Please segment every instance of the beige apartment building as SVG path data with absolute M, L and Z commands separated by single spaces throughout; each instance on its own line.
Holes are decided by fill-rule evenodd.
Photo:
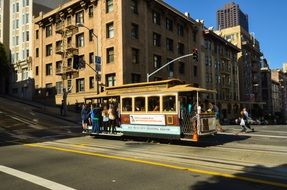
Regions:
M 211 101 L 218 99 L 218 103 L 226 118 L 236 117 L 239 108 L 238 69 L 236 54 L 240 51 L 237 47 L 203 26 L 203 22 L 192 19 L 188 13 L 181 13 L 162 1 L 132 0 L 106 0 L 102 1 L 88 0 L 73 0 L 46 14 L 43 14 L 34 19 L 34 41 L 33 68 L 36 92 L 35 99 L 43 99 L 47 104 L 47 99 L 52 103 L 60 104 L 63 98 L 63 89 L 71 89 L 67 99 L 69 105 L 83 102 L 85 97 L 89 97 L 95 95 L 106 87 L 131 83 L 147 81 L 147 74 L 151 73 L 175 58 L 192 53 L 195 47 L 198 51 L 198 61 L 191 56 L 172 63 L 150 77 L 149 81 L 162 80 L 172 78 L 177 78 L 197 86 L 218 91 L 217 97 L 213 96 L 206 97 Z M 74 58 L 80 60 L 82 67 L 78 69 L 73 68 Z M 96 56 L 100 58 L 101 62 L 94 61 Z
M 62 88 L 71 89 L 68 98 L 68 105 L 83 102 L 84 97 L 97 94 L 97 90 L 103 87 L 138 82 L 143 82 L 147 80 L 147 73 L 151 73 L 173 59 L 192 52 L 194 48 L 198 48 L 200 57 L 198 62 L 191 57 L 185 58 L 172 64 L 150 77 L 150 81 L 172 78 L 177 78 L 197 86 L 205 87 L 201 80 L 201 63 L 203 59 L 200 48 L 202 37 L 202 23 L 194 21 L 188 14 L 182 14 L 162 1 L 132 0 L 105 0 L 101 1 L 93 0 L 71 0 L 57 9 L 42 15 L 34 19 L 33 58 L 33 73 L 35 81 L 36 97 L 40 99 L 50 97 L 50 103 L 60 104 L 62 98 Z M 79 69 L 73 69 L 74 55 L 78 55 L 83 67 Z M 101 63 L 95 63 L 95 56 L 101 57 Z
M 273 113 L 277 118 L 277 122 L 281 123 L 282 124 L 287 124 L 287 73 L 280 69 L 275 69 L 271 71 L 272 87 L 272 91 L 273 109 Z
M 203 65 L 202 72 L 202 76 L 205 76 L 203 82 L 207 88 L 214 89 L 217 91 L 216 98 L 218 106 L 220 109 L 222 114 L 222 118 L 229 119 L 233 119 L 238 116 L 239 112 L 240 105 L 239 100 L 239 73 L 238 68 L 237 55 L 240 51 L 240 49 L 231 43 L 227 41 L 223 38 L 217 35 L 213 30 L 205 29 L 203 32 L 204 42 L 203 46 L 204 50 L 203 52 L 204 54 L 205 60 L 202 65 Z
M 237 58 L 239 67 L 239 76 L 240 98 L 240 103 L 242 107 L 246 107 L 252 112 L 255 117 L 262 115 L 262 106 L 265 102 L 262 102 L 261 77 L 261 68 L 262 60 L 261 58 L 263 54 L 261 53 L 260 48 L 259 42 L 256 40 L 254 35 L 245 31 L 239 24 L 238 26 L 227 28 L 217 31 L 217 34 L 223 37 L 228 41 L 229 41 L 242 50 L 237 54 Z

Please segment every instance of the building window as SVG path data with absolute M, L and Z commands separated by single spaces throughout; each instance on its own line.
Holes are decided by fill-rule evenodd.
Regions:
M 39 74 L 39 66 L 36 66 L 35 71 L 35 75 L 38 76 Z
M 174 75 L 174 63 L 170 63 L 167 67 L 168 75 L 169 77 L 173 77 Z M 171 61 L 173 59 L 167 59 L 167 63 Z
M 197 77 L 197 66 L 194 66 L 193 69 L 193 76 L 196 77 Z
M 83 24 L 84 22 L 84 12 L 82 11 L 78 12 L 76 14 L 76 23 L 78 23 Z
M 109 13 L 113 11 L 113 0 L 106 0 L 106 13 Z
M 161 56 L 157 55 L 154 55 L 153 57 L 153 61 L 154 65 L 153 63 L 155 69 L 157 69 L 161 67 Z
M 94 58 L 95 60 L 94 55 L 94 53 L 92 52 L 90 53 L 89 54 L 89 63 L 92 64 L 94 63 Z
M 46 86 L 46 96 L 50 96 L 53 95 L 53 90 L 52 87 L 53 89 L 53 84 L 51 83 L 47 83 Z
M 158 12 L 154 11 L 153 12 L 153 23 L 160 25 L 160 14 Z
M 79 47 L 84 47 L 84 33 L 83 33 L 76 35 L 76 46 Z
M 19 27 L 19 19 L 16 19 L 15 23 L 16 21 L 16 29 L 20 28 Z
M 132 27 L 131 32 L 132 39 L 138 39 L 139 35 L 139 26 L 136 24 L 132 23 Z
M 131 76 L 132 80 L 130 81 L 133 83 L 137 83 L 141 82 L 141 75 L 139 74 L 132 73 Z
M 29 22 L 29 14 L 27 14 L 29 13 L 25 14 L 25 23 L 28 24 Z
M 39 48 L 36 48 L 36 57 L 39 57 Z
M 76 82 L 76 92 L 83 92 L 84 90 L 84 80 L 82 77 L 81 79 L 77 79 Z
M 23 68 L 22 71 L 22 80 L 27 80 L 28 78 L 28 68 Z
M 161 35 L 157 33 L 153 33 L 153 45 L 159 47 L 161 46 Z
M 114 29 L 113 22 L 112 22 L 110 24 L 109 22 L 106 26 L 107 36 L 107 38 L 113 38 L 114 36 Z
M 107 51 L 107 63 L 113 63 L 114 61 L 114 48 L 112 47 L 110 48 L 108 48 Z
M 63 85 L 61 81 L 57 82 L 56 83 L 56 93 L 58 94 L 62 94 Z
M 72 24 L 71 17 L 72 16 L 67 16 L 67 25 L 71 25 Z
M 89 6 L 88 10 L 89 14 L 89 17 L 93 17 L 93 11 L 94 7 L 93 6 Z
M 50 64 L 46 64 L 46 76 L 52 75 L 52 63 L 48 63 Z
M 46 44 L 46 56 L 51 56 L 52 54 L 52 44 L 48 44 L 47 46 Z
M 177 30 L 177 34 L 180 36 L 183 36 L 184 34 L 184 28 L 183 24 L 178 24 Z
M 67 89 L 70 89 L 72 85 L 72 81 L 71 80 L 67 80 Z
M 19 3 L 17 1 L 16 6 L 16 12 L 19 12 Z
M 182 43 L 178 43 L 178 54 L 180 55 L 184 55 L 184 44 Z
M 39 39 L 39 30 L 36 30 L 36 39 Z
M 92 29 L 90 30 L 89 31 L 89 41 L 93 41 L 94 33 L 93 34 L 93 29 Z
M 166 29 L 170 31 L 173 31 L 173 21 L 171 19 L 167 18 L 166 19 Z
M 173 40 L 168 38 L 166 40 L 166 46 L 167 50 L 172 51 L 173 51 Z
M 183 62 L 179 62 L 179 72 L 180 74 L 184 74 L 185 72 L 185 63 Z
M 92 89 L 94 88 L 95 84 L 95 82 L 94 77 L 89 77 L 89 88 Z
M 78 56 L 79 60 L 79 64 L 78 62 L 79 66 L 79 68 L 82 68 L 80 69 L 85 68 L 86 63 L 84 57 L 84 55 L 80 55 Z
M 46 37 L 52 36 L 52 25 L 48 25 L 50 26 L 46 26 Z
M 16 40 L 15 38 L 16 42 L 15 41 L 16 45 L 19 45 L 19 36 L 16 36 Z
M 72 58 L 68 58 L 67 62 L 67 66 L 68 68 L 72 68 Z
M 132 83 L 136 83 L 141 82 L 141 75 L 139 74 L 132 73 Z
M 57 61 L 56 64 L 56 73 L 60 73 L 62 69 L 62 61 Z
M 196 41 L 196 36 L 197 32 L 195 31 L 192 32 L 193 40 L 195 43 Z
M 29 41 L 29 31 L 26 31 L 26 41 Z
M 138 1 L 136 0 L 131 0 L 131 9 L 134 14 L 138 14 Z
M 116 75 L 114 74 L 107 74 L 106 77 L 107 87 L 115 86 L 116 84 Z
M 139 50 L 134 48 L 132 48 L 132 63 L 135 64 L 139 64 Z

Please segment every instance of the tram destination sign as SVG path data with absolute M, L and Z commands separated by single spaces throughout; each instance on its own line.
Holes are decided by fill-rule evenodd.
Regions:
M 131 124 L 135 124 L 152 125 L 165 125 L 165 119 L 164 115 L 130 115 L 130 122 Z

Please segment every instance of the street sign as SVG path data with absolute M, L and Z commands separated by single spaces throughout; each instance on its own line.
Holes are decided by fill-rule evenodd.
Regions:
M 101 64 L 101 57 L 99 56 L 95 56 L 95 60 L 96 64 Z

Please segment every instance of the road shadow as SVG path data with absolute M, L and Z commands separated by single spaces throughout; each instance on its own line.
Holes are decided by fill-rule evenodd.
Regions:
M 70 127 L 60 127 L 49 129 L 50 128 L 36 129 L 31 129 L 31 128 L 30 124 L 26 124 L 22 123 L 24 124 L 19 125 L 3 127 L 0 128 L 0 147 L 13 145 L 17 145 L 30 143 L 34 143 L 63 139 L 83 136 L 85 135 L 80 132 L 82 132 L 82 128 Z
M 132 136 L 107 134 L 103 135 L 99 134 L 101 135 L 93 135 L 94 137 L 95 138 L 111 140 L 119 140 L 126 141 L 126 144 L 139 145 L 144 145 L 165 144 L 169 144 L 185 146 L 206 147 L 222 145 L 226 143 L 242 141 L 246 140 L 251 137 L 249 136 L 244 136 L 229 134 L 219 134 L 201 137 L 198 142 L 191 141 L 185 140 L 165 139 L 153 137 L 154 138 L 148 137 Z M 133 143 L 128 143 L 131 142 Z
M 233 176 L 227 177 L 215 176 L 211 177 L 207 180 L 203 181 L 200 181 L 195 184 L 190 186 L 189 190 L 207 190 L 211 189 L 216 190 L 216 189 L 225 190 L 243 190 L 241 189 L 250 190 L 278 190 L 287 189 L 287 185 L 286 181 L 287 177 L 287 164 L 286 164 L 275 167 L 271 167 L 271 168 L 260 165 L 250 167 L 250 166 L 243 168 L 242 172 L 231 175 Z

